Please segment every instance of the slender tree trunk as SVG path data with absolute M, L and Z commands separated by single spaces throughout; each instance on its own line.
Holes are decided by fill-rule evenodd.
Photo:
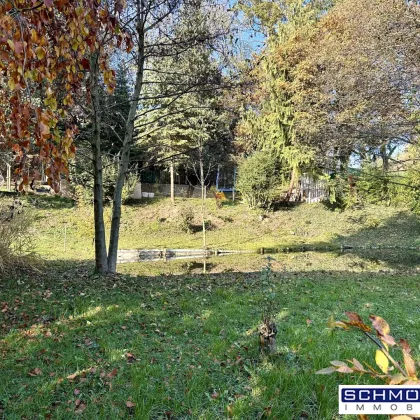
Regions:
M 174 188 L 174 165 L 172 159 L 170 162 L 170 190 L 171 202 L 174 206 L 175 203 Z
M 94 217 L 95 239 L 95 270 L 99 273 L 105 273 L 108 271 L 105 235 L 105 229 L 103 213 L 104 206 L 103 203 L 103 190 L 102 165 L 100 123 L 99 84 L 99 80 L 98 54 L 91 55 L 91 80 L 92 114 L 91 118 L 93 131 L 91 144 L 92 150 L 92 155 L 94 178 Z
M 286 197 L 286 201 L 290 201 L 293 191 L 293 190 L 295 183 L 296 174 L 296 170 L 297 169 L 293 168 L 291 176 L 291 178 L 288 191 Z
M 135 88 L 131 99 L 130 108 L 126 124 L 123 145 L 121 152 L 117 178 L 114 194 L 111 226 L 110 235 L 110 241 L 108 255 L 108 270 L 111 274 L 116 272 L 117 257 L 121 216 L 121 202 L 122 192 L 129 164 L 131 147 L 133 143 L 134 126 L 138 104 L 143 83 L 144 65 L 144 33 L 143 24 L 140 18 L 141 14 L 140 9 L 140 2 L 137 2 L 137 16 L 138 52 Z
M 206 236 L 205 215 L 205 201 L 206 197 L 205 186 L 204 172 L 203 155 L 203 147 L 202 143 L 200 144 L 199 153 L 200 177 L 201 188 L 202 206 L 202 222 L 203 242 L 203 246 L 204 250 L 207 247 L 206 242 Z

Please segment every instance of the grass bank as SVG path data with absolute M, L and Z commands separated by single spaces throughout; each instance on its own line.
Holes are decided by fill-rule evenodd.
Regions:
M 256 249 L 262 247 L 277 247 L 285 245 L 303 245 L 404 246 L 420 246 L 420 225 L 418 217 L 405 210 L 392 207 L 372 206 L 342 212 L 329 210 L 323 204 L 307 204 L 266 213 L 248 209 L 244 204 L 227 202 L 221 209 L 217 209 L 214 200 L 209 199 L 207 203 L 206 219 L 208 220 L 207 245 L 212 248 L 229 249 Z M 200 200 L 190 199 L 186 200 L 178 199 L 175 206 L 171 205 L 170 200 L 165 198 L 139 201 L 131 205 L 123 206 L 120 242 L 120 249 L 153 248 L 202 248 Z M 52 197 L 28 197 L 24 199 L 31 212 L 35 221 L 37 250 L 47 259 L 68 259 L 73 260 L 93 258 L 93 210 L 89 207 L 75 208 L 73 201 Z M 190 232 L 185 231 L 185 215 L 191 215 Z M 110 226 L 110 208 L 105 210 L 105 223 Z

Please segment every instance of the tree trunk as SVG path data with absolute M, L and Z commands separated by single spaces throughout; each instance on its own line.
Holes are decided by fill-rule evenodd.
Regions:
M 140 2 L 137 2 L 137 21 L 138 51 L 135 88 L 131 100 L 129 113 L 127 119 L 124 138 L 121 153 L 116 184 L 114 193 L 109 247 L 108 258 L 108 272 L 112 273 L 116 272 L 117 257 L 121 216 L 121 204 L 122 191 L 129 164 L 131 147 L 133 143 L 134 125 L 136 117 L 139 99 L 143 84 L 144 64 L 144 29 L 141 19 Z
M 263 323 L 258 327 L 259 337 L 260 352 L 262 356 L 268 356 L 273 355 L 277 352 L 276 343 L 277 328 L 274 322 L 267 319 L 265 319 Z
M 203 248 L 205 249 L 207 245 L 206 244 L 206 236 L 205 215 L 205 200 L 206 196 L 205 189 L 204 168 L 203 159 L 203 147 L 202 142 L 201 142 L 199 150 L 199 154 L 200 176 L 201 191 L 202 203 L 202 221 L 203 243 Z
M 91 55 L 91 80 L 92 114 L 91 120 L 93 129 L 91 146 L 92 148 L 92 155 L 94 178 L 94 218 L 95 240 L 95 271 L 99 273 L 107 273 L 108 269 L 107 264 L 107 259 L 105 235 L 105 228 L 103 214 L 103 190 L 102 165 L 100 123 L 99 84 L 99 80 L 98 53 Z
M 291 176 L 291 178 L 288 191 L 286 197 L 286 201 L 290 201 L 293 191 L 293 189 L 295 184 L 296 172 L 297 172 L 295 168 L 293 168 Z
M 171 202 L 174 206 L 175 203 L 174 192 L 174 167 L 172 159 L 170 162 L 170 190 Z

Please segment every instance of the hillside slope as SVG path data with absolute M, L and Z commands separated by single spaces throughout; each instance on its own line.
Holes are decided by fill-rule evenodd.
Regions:
M 310 244 L 314 245 L 401 246 L 420 246 L 420 219 L 406 210 L 392 207 L 371 206 L 360 209 L 347 210 L 343 212 L 330 210 L 321 204 L 303 204 L 299 206 L 266 213 L 249 209 L 241 203 L 225 203 L 221 209 L 217 209 L 213 200 L 208 200 L 206 214 L 208 222 L 207 243 L 208 247 L 222 249 L 254 249 L 262 247 L 280 247 L 290 245 Z M 169 199 L 147 199 L 136 204 L 123 206 L 120 245 L 120 249 L 155 248 L 202 248 L 201 217 L 201 200 L 177 200 L 176 205 L 172 206 Z M 44 257 L 51 259 L 84 259 L 93 257 L 93 209 L 89 207 L 77 208 L 72 202 L 63 199 L 46 197 L 36 199 L 28 197 L 23 199 L 28 211 L 33 213 L 35 224 L 34 238 L 37 249 Z M 106 225 L 110 225 L 110 208 L 106 212 Z M 11 199 L 2 198 L 3 204 Z M 191 232 L 185 230 L 187 224 Z

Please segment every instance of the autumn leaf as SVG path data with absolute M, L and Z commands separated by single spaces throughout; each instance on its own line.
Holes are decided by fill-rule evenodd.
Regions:
M 314 373 L 319 374 L 330 374 L 336 371 L 336 368 L 333 366 L 331 366 L 317 371 Z
M 391 336 L 389 334 L 390 332 L 390 328 L 388 323 L 382 318 L 378 316 L 371 315 L 370 318 L 373 326 L 381 340 L 382 341 L 386 344 L 393 346 L 396 344 L 395 339 Z
M 357 371 L 365 372 L 365 370 L 363 366 L 357 359 L 353 358 L 352 361 L 353 364 L 355 369 L 359 370 Z
M 83 69 L 88 70 L 90 70 L 90 63 L 88 59 L 84 58 L 85 59 L 82 59 L 80 63 Z
M 415 363 L 413 359 L 410 354 L 411 353 L 411 349 L 408 342 L 404 339 L 400 339 L 400 345 L 402 349 L 404 359 L 404 363 L 407 373 L 410 378 L 416 378 L 416 368 Z
M 19 41 L 15 41 L 14 44 L 14 50 L 17 54 L 21 54 L 23 51 L 24 50 L 23 43 Z
M 87 407 L 86 403 L 83 402 L 78 399 L 75 403 L 76 404 L 75 411 L 74 409 L 75 414 L 82 414 Z
M 76 372 L 72 374 L 67 376 L 67 379 L 71 381 L 74 380 L 78 375 L 79 377 L 79 373 Z
M 108 378 L 112 378 L 116 376 L 118 372 L 118 369 L 116 368 L 114 368 L 111 372 L 106 375 Z
M 338 368 L 337 367 L 336 371 L 342 373 L 353 373 L 353 369 L 352 369 L 348 366 L 342 366 Z
M 413 418 L 409 416 L 405 415 L 400 415 L 396 416 L 394 416 L 393 415 L 392 420 L 413 420 Z
M 398 374 L 390 376 L 390 379 L 389 384 L 392 385 L 397 385 L 402 383 L 406 381 L 407 378 L 403 375 L 400 373 L 398 373 Z
M 42 122 L 39 123 L 39 128 L 41 136 L 44 137 L 48 136 L 50 134 L 50 130 L 49 126 L 45 124 Z
M 38 376 L 42 374 L 42 372 L 40 368 L 36 368 L 34 369 L 29 372 L 29 376 Z
M 35 51 L 35 53 L 37 57 L 39 60 L 43 60 L 45 58 L 46 54 L 44 48 L 40 47 L 37 47 Z
M 377 349 L 376 351 L 375 360 L 377 365 L 381 370 L 384 373 L 388 373 L 389 361 L 382 350 Z
M 127 401 L 126 402 L 126 407 L 128 408 L 132 408 L 136 406 L 137 405 L 133 402 L 129 400 Z

